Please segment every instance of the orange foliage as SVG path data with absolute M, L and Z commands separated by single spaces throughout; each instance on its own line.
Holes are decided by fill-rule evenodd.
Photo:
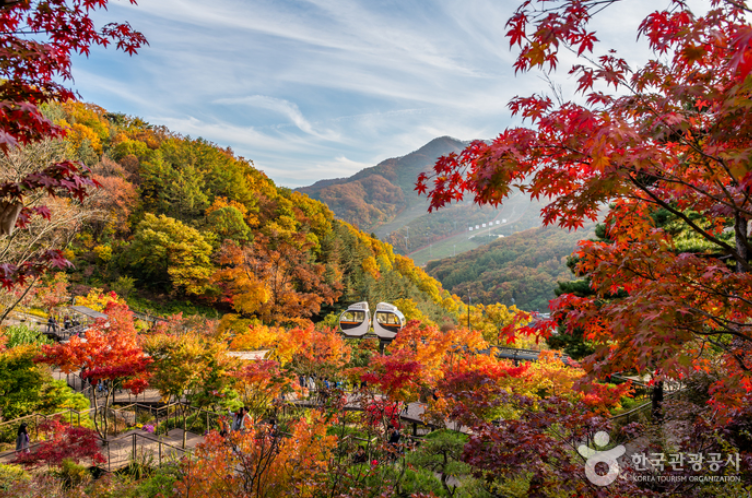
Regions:
M 279 360 L 283 365 L 289 363 L 297 373 L 305 375 L 317 374 L 319 376 L 337 376 L 341 370 L 350 360 L 351 349 L 346 343 L 341 334 L 335 329 L 328 329 L 316 330 L 312 323 L 308 325 L 287 330 L 279 336 L 275 349 L 271 356 Z
M 108 213 L 111 217 L 113 222 L 113 226 L 119 229 L 124 228 L 130 215 L 137 204 L 138 200 L 138 193 L 135 185 L 120 177 L 116 176 L 104 176 L 96 174 L 92 176 L 100 185 L 100 189 L 92 198 L 94 207 Z
M 285 392 L 293 388 L 292 378 L 289 371 L 281 370 L 278 362 L 271 360 L 258 360 L 260 361 L 245 362 L 242 366 L 228 373 L 234 380 L 234 385 L 249 412 L 255 416 L 262 416 L 275 399 Z
M 151 360 L 147 357 L 139 343 L 131 312 L 126 305 L 114 301 L 107 303 L 104 312 L 109 318 L 97 320 L 92 327 L 87 330 L 85 340 L 73 335 L 69 342 L 42 346 L 42 354 L 37 361 L 59 367 L 66 374 L 82 371 L 81 376 L 95 384 L 104 380 L 112 381 L 124 379 L 123 387 L 134 393 L 139 393 L 147 386 L 146 369 Z
M 339 295 L 341 287 L 339 283 L 327 284 L 324 278 L 325 265 L 313 263 L 308 252 L 312 245 L 303 235 L 294 235 L 291 240 L 272 240 L 259 234 L 252 246 L 242 248 L 231 242 L 225 242 L 220 253 L 221 269 L 214 274 L 213 281 L 219 286 L 226 301 L 230 303 L 237 312 L 247 316 L 255 314 L 266 323 L 302 323 L 303 319 L 318 313 L 323 303 L 332 304 Z
M 259 225 L 259 218 L 255 213 L 249 212 L 249 209 L 243 204 L 234 200 L 230 200 L 222 196 L 217 196 L 211 206 L 205 210 L 205 215 L 208 216 L 213 212 L 226 207 L 232 207 L 236 209 L 240 212 L 248 226 L 255 227 Z
M 272 327 L 260 324 L 252 324 L 244 331 L 234 336 L 230 345 L 230 349 L 234 351 L 251 351 L 273 347 L 278 341 L 279 337 L 285 333 L 284 329 L 277 327 Z M 223 316 L 223 321 L 226 319 Z
M 453 361 L 457 357 L 461 357 L 489 347 L 480 332 L 463 329 L 456 329 L 444 333 L 434 325 L 423 326 L 419 321 L 410 321 L 397 336 L 387 349 L 392 354 L 403 352 L 413 360 L 420 364 L 425 381 L 431 383 L 442 377 L 442 367 L 444 363 Z
M 80 372 L 80 377 L 96 385 L 106 380 L 113 386 L 119 383 L 133 394 L 141 393 L 148 385 L 148 367 L 152 360 L 147 356 L 139 343 L 132 314 L 126 305 L 112 300 L 104 308 L 107 319 L 98 319 L 87 331 L 85 340 L 73 335 L 67 344 L 43 345 L 41 354 L 35 361 L 58 367 L 62 372 L 67 374 Z M 92 404 L 94 408 L 93 419 L 97 430 L 102 437 L 106 437 L 108 432 L 108 416 L 109 408 L 114 401 L 114 396 L 105 396 L 103 405 L 98 401 Z
M 196 449 L 193 459 L 183 460 L 184 475 L 175 485 L 175 496 L 184 498 L 270 498 L 294 496 L 304 498 L 310 498 L 327 483 L 329 463 L 338 438 L 326 434 L 327 424 L 320 414 L 314 412 L 311 420 L 299 419 L 291 429 L 291 437 L 281 437 L 267 426 L 257 426 L 245 433 L 233 432 L 226 438 L 213 431 Z

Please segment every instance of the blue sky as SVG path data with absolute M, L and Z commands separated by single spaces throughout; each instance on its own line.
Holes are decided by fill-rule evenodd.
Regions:
M 251 160 L 279 184 L 292 187 L 310 184 L 320 179 L 348 176 L 385 159 L 410 153 L 437 136 L 449 135 L 464 140 L 492 137 L 513 122 L 506 105 L 512 96 L 547 90 L 547 84 L 538 73 L 515 76 L 512 67 L 515 53 L 508 49 L 504 24 L 520 0 L 396 1 L 296 0 L 141 0 L 136 8 L 124 0 L 116 0 L 96 18 L 101 22 L 126 20 L 145 34 L 151 44 L 133 58 L 111 49 L 93 51 L 91 57 L 74 60 L 75 88 L 83 99 L 113 111 L 141 117 L 185 135 L 204 137 Z M 628 58 L 641 59 L 646 55 L 644 44 L 635 44 L 636 24 L 655 1 L 629 0 L 599 18 L 600 36 Z M 562 73 L 553 76 L 569 92 L 573 82 Z

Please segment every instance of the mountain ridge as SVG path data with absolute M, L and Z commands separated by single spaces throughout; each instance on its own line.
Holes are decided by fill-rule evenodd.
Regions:
M 440 142 L 449 141 L 466 146 L 471 141 L 465 141 L 446 135 L 433 139 L 421 147 L 402 156 L 397 156 L 388 158 L 381 161 L 377 164 L 363 169 L 349 177 L 345 177 L 319 180 L 308 186 L 295 188 L 304 193 L 307 189 L 322 188 L 343 183 L 348 181 L 357 180 L 367 176 L 367 173 L 377 170 L 380 167 L 385 166 L 394 161 L 397 161 L 417 154 L 431 156 L 433 154 L 427 154 L 425 150 Z
M 458 152 L 464 148 L 467 143 L 447 136 L 436 138 L 419 148 L 403 156 L 388 158 L 375 165 L 361 170 L 350 177 L 320 180 L 309 186 L 296 189 L 312 198 L 326 203 L 339 219 L 358 225 L 362 230 L 371 231 L 380 226 L 391 222 L 404 210 L 415 206 L 428 207 L 427 199 L 418 197 L 413 191 L 418 174 L 431 168 L 439 156 L 454 152 Z
M 470 142 L 447 136 L 440 136 L 404 156 L 385 159 L 376 165 L 361 170 L 350 177 L 320 180 L 307 187 L 301 187 L 296 190 L 326 204 L 339 219 L 349 222 L 391 244 L 397 253 L 413 257 L 418 265 L 432 259 L 436 248 L 436 255 L 449 255 L 473 249 L 488 240 L 477 236 L 476 227 L 494 227 L 486 233 L 489 238 L 511 233 L 508 229 L 522 230 L 540 225 L 539 215 L 525 215 L 532 204 L 528 196 L 515 193 L 501 207 L 479 206 L 470 201 L 455 202 L 437 211 L 428 212 L 429 199 L 415 192 L 415 184 L 420 173 L 430 171 L 439 157 L 452 153 L 460 153 Z

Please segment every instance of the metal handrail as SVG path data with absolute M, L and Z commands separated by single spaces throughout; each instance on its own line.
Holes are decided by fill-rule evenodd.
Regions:
M 0 460 L 10 455 L 20 453 L 27 450 L 10 450 L 0 454 Z M 38 442 L 31 443 L 29 444 L 28 449 L 29 451 L 33 448 L 38 446 L 42 444 L 42 441 L 36 441 Z
M 133 444 L 134 457 L 137 450 L 137 439 L 144 439 L 158 444 L 158 458 L 160 465 L 162 462 L 162 447 L 165 446 L 173 450 L 179 451 L 184 454 L 191 454 L 192 450 L 188 449 L 184 449 L 159 439 L 135 432 L 131 434 L 110 439 L 105 439 L 98 436 L 96 438 L 103 446 L 107 448 L 108 457 L 107 461 L 108 471 L 112 471 L 111 467 L 112 461 L 110 448 L 111 443 L 132 439 Z M 19 453 L 26 450 L 16 451 L 18 450 L 10 450 L 0 454 L 0 460 L 8 456 Z M 37 441 L 29 445 L 28 449 L 29 451 L 41 445 L 44 441 Z
M 80 426 L 80 417 L 82 414 L 86 415 L 90 415 L 96 408 L 90 408 L 86 410 L 80 411 L 69 408 L 67 410 L 50 414 L 34 413 L 2 422 L 0 422 L 0 431 L 3 426 L 15 424 L 26 419 L 41 417 L 47 419 L 62 415 L 69 415 L 74 414 L 78 416 L 78 423 Z
M 616 420 L 625 417 L 629 420 L 629 417 L 633 414 L 645 409 L 647 407 L 652 405 L 652 400 L 648 402 L 631 409 L 631 410 L 609 417 L 610 420 Z M 667 393 L 664 396 L 664 400 L 670 397 L 676 396 L 680 393 L 687 392 L 687 388 L 683 388 L 678 390 Z

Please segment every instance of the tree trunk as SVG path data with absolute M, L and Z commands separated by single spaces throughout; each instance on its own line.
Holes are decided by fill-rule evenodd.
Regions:
M 182 444 L 182 448 L 185 449 L 187 442 L 187 406 L 181 402 L 182 419 L 183 425 Z
M 104 439 L 106 439 L 106 432 L 103 432 L 102 427 L 102 422 L 100 419 L 100 412 L 97 398 L 96 397 L 96 389 L 92 388 L 91 387 L 89 396 L 90 398 L 90 404 L 93 408 L 93 418 L 95 429 L 100 436 Z
M 748 230 L 748 220 L 738 213 L 735 215 L 735 226 L 734 224 L 735 234 L 736 250 L 739 256 L 745 261 L 749 261 L 749 255 L 747 238 Z M 737 261 L 736 270 L 737 273 L 744 273 L 745 271 L 742 263 Z
M 19 303 L 23 300 L 34 285 L 37 281 L 39 277 L 37 276 L 32 279 L 32 280 L 26 289 L 18 299 L 12 305 L 7 308 L 0 319 L 0 326 L 3 323 L 10 313 L 12 311 L 17 307 Z

